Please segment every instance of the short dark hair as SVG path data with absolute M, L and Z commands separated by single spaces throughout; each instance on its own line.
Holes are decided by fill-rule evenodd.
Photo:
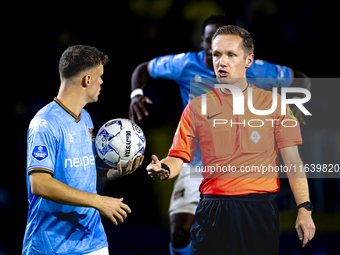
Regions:
M 98 65 L 106 65 L 109 60 L 107 55 L 100 51 L 96 48 L 91 46 L 83 45 L 75 45 L 67 48 L 63 53 L 60 59 L 59 64 L 59 73 L 62 78 L 69 78 L 74 76 L 83 71 L 94 67 Z
M 203 35 L 205 31 L 205 27 L 210 24 L 227 25 L 237 25 L 236 22 L 233 17 L 232 17 L 228 15 L 211 15 L 211 16 L 204 20 L 204 22 L 202 28 L 202 33 Z
M 220 35 L 237 35 L 241 37 L 242 39 L 242 41 L 243 49 L 245 53 L 245 57 L 249 55 L 254 53 L 254 45 L 253 40 L 250 33 L 246 30 L 245 29 L 235 25 L 229 25 L 225 26 L 219 27 L 215 33 L 212 38 L 212 43 L 216 37 Z

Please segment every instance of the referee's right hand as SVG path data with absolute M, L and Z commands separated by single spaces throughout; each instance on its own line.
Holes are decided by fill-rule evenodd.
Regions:
M 108 218 L 114 225 L 118 225 L 117 219 L 121 224 L 127 217 L 127 213 L 131 213 L 131 210 L 128 205 L 127 205 L 122 202 L 123 198 L 116 199 L 116 198 L 109 197 L 105 196 L 99 196 L 98 194 L 97 204 L 95 208 L 99 211 L 100 214 Z

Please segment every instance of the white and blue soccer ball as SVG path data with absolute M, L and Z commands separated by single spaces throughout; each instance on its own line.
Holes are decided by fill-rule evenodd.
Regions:
M 117 167 L 118 162 L 120 162 L 122 167 L 126 167 L 130 159 L 134 159 L 139 156 L 143 155 L 145 150 L 146 142 L 144 134 L 142 130 L 138 125 L 131 121 L 127 119 L 118 118 L 109 121 L 102 126 L 98 132 L 95 143 L 98 156 L 108 165 L 115 168 Z

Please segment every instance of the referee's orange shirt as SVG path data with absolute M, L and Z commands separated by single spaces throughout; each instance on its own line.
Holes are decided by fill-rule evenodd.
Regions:
M 258 110 L 266 110 L 272 107 L 272 92 L 259 89 L 250 84 L 244 92 L 244 115 L 233 115 L 233 96 L 224 94 L 220 89 L 215 89 L 213 94 L 214 101 L 210 95 L 206 95 L 207 115 L 201 115 L 201 96 L 191 100 L 182 114 L 181 119 L 168 155 L 181 158 L 187 163 L 193 160 L 197 140 L 201 150 L 203 167 L 196 167 L 194 171 L 200 171 L 204 178 L 199 188 L 201 194 L 230 195 L 244 195 L 254 193 L 275 193 L 279 191 L 280 187 L 278 175 L 278 149 L 301 144 L 302 140 L 298 122 L 288 107 L 286 107 L 286 115 L 281 115 L 281 98 L 278 94 L 277 109 L 271 114 L 262 116 L 251 113 L 248 107 L 248 88 L 252 88 L 253 107 Z M 219 95 L 222 105 L 215 93 Z

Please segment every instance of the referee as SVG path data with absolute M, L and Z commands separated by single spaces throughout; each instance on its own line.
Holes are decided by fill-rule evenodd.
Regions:
M 280 189 L 278 173 L 274 172 L 268 172 L 264 173 L 239 171 L 245 166 L 259 166 L 266 165 L 275 168 L 278 164 L 277 156 L 279 149 L 286 166 L 303 166 L 296 146 L 302 143 L 299 124 L 293 127 L 286 127 L 280 124 L 283 120 L 296 119 L 287 106 L 285 115 L 280 115 L 281 106 L 279 102 L 275 112 L 266 116 L 258 116 L 245 109 L 244 115 L 233 115 L 233 97 L 228 89 L 215 89 L 214 93 L 206 97 L 207 115 L 201 113 L 201 97 L 195 98 L 188 104 L 183 113 L 167 158 L 159 161 L 156 155 L 152 155 L 152 161 L 147 168 L 149 175 L 156 180 L 162 180 L 175 177 L 179 172 L 183 163 L 192 161 L 197 140 L 202 152 L 202 162 L 204 166 L 232 166 L 236 168 L 237 172 L 211 172 L 207 171 L 202 173 L 204 178 L 199 189 L 202 195 L 202 200 L 198 206 L 195 215 L 195 220 L 191 228 L 192 244 L 191 248 L 192 254 L 259 254 L 270 255 L 278 253 L 279 241 L 279 216 L 274 196 Z M 214 71 L 219 83 L 233 85 L 243 91 L 243 95 L 247 100 L 248 90 L 252 88 L 252 93 L 254 108 L 258 110 L 267 110 L 272 104 L 272 93 L 257 88 L 247 83 L 245 72 L 252 65 L 254 58 L 254 46 L 250 33 L 237 26 L 231 25 L 221 27 L 217 30 L 212 39 L 212 50 Z M 298 207 L 298 213 L 296 221 L 296 229 L 300 240 L 304 246 L 315 236 L 315 226 L 311 216 L 312 205 L 309 201 L 308 183 L 304 172 L 297 176 L 288 171 L 289 182 Z M 260 127 L 251 126 L 244 124 L 251 119 L 261 119 L 265 124 Z M 239 124 L 233 125 L 227 124 L 215 126 L 215 119 L 222 119 Z M 221 98 L 221 105 L 214 103 Z

